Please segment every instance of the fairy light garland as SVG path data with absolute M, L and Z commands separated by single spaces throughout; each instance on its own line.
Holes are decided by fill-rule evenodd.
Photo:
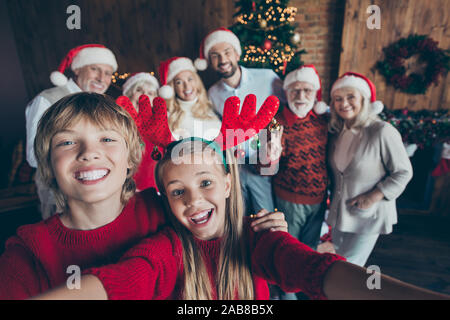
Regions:
M 114 84 L 118 81 L 123 81 L 127 79 L 132 73 L 127 72 L 120 74 L 117 72 L 115 72 L 112 76 L 112 80 L 111 80 Z M 154 76 L 154 72 L 150 72 L 151 75 Z
M 239 15 L 235 18 L 235 21 L 245 27 L 253 30 L 257 30 L 260 28 L 266 29 L 272 31 L 280 28 L 295 21 L 295 16 L 297 12 L 297 7 L 290 7 L 284 8 L 270 6 L 264 13 L 263 15 L 250 13 L 250 14 L 243 13 Z M 276 14 L 275 10 L 279 12 Z M 254 25 L 258 27 L 252 26 Z
M 298 11 L 296 7 L 287 6 L 288 0 L 240 0 L 235 3 L 239 10 L 235 17 L 234 24 L 231 29 L 240 38 L 243 49 L 241 59 L 245 66 L 252 67 L 271 68 L 281 76 L 294 69 L 302 64 L 299 56 L 306 51 L 297 49 L 300 42 L 300 35 L 295 30 L 295 17 Z

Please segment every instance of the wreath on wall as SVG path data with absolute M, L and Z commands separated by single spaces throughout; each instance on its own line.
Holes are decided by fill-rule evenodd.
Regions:
M 376 66 L 379 71 L 385 78 L 387 83 L 406 93 L 413 94 L 424 94 L 433 82 L 437 86 L 439 77 L 444 74 L 450 69 L 449 62 L 450 61 L 449 50 L 443 50 L 438 47 L 438 42 L 424 35 L 413 35 L 403 38 L 383 49 L 385 56 L 385 60 L 377 62 Z M 419 73 L 414 70 L 408 70 L 406 60 L 417 55 L 417 63 L 423 66 Z

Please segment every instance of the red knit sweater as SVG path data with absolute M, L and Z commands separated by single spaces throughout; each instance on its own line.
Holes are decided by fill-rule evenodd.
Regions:
M 284 200 L 300 204 L 317 204 L 323 201 L 327 185 L 326 149 L 328 132 L 327 131 L 327 115 L 322 115 L 318 116 L 311 110 L 305 118 L 300 118 L 296 115 L 286 106 L 281 113 L 277 116 L 277 120 L 284 126 L 282 141 L 283 150 L 279 163 L 279 169 L 273 180 L 274 191 L 276 195 Z
M 133 178 L 135 179 L 137 190 L 144 190 L 148 188 L 156 188 L 156 184 L 154 176 L 154 170 L 156 165 L 156 161 L 151 157 L 153 150 L 154 145 L 148 141 L 145 141 L 145 149 L 142 155 L 142 160 L 138 169 Z
M 128 251 L 117 264 L 87 270 L 86 273 L 95 275 L 100 279 L 107 293 L 109 299 L 123 299 L 127 300 L 142 299 L 178 299 L 182 297 L 183 279 L 183 270 L 182 247 L 179 238 L 171 228 L 167 227 L 163 231 L 144 240 L 139 244 Z M 291 236 L 286 232 L 264 232 L 256 234 L 247 227 L 250 236 L 249 243 L 251 254 L 252 271 L 255 299 L 269 299 L 269 293 L 266 280 L 279 286 L 286 292 L 302 291 L 314 299 L 321 299 L 326 298 L 322 290 L 323 279 L 329 267 L 337 260 L 345 260 L 341 257 L 330 253 L 320 254 L 314 251 Z M 215 279 L 220 251 L 221 239 L 207 241 L 196 240 L 197 247 L 201 250 L 210 278 Z M 218 296 L 213 292 L 213 297 Z M 216 287 L 212 285 L 214 291 Z
M 55 286 L 63 284 L 71 274 L 66 273 L 69 265 L 77 265 L 83 270 L 90 267 L 108 264 L 118 260 L 124 252 L 150 233 L 154 233 L 164 222 L 163 212 L 159 205 L 160 201 L 154 189 L 148 189 L 131 198 L 119 216 L 112 222 L 97 229 L 85 231 L 68 229 L 61 223 L 59 215 L 55 215 L 44 221 L 31 225 L 26 225 L 18 228 L 16 235 L 7 240 L 5 251 L 0 258 L 0 299 L 24 299 L 41 293 Z

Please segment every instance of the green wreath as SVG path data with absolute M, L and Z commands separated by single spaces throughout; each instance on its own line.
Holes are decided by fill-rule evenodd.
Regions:
M 448 55 L 449 50 L 443 50 L 437 47 L 438 42 L 424 35 L 413 35 L 403 38 L 383 49 L 385 56 L 385 60 L 377 62 L 376 66 L 379 71 L 385 78 L 387 83 L 406 93 L 415 94 L 424 94 L 432 83 L 438 84 L 439 76 L 444 75 L 449 69 L 450 56 Z M 424 72 L 407 74 L 407 70 L 404 65 L 405 60 L 417 54 L 418 62 L 425 62 Z

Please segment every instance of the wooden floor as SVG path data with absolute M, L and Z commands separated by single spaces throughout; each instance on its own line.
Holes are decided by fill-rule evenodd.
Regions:
M 393 234 L 380 236 L 376 246 L 368 261 L 366 266 L 373 265 L 379 266 L 383 274 L 389 275 L 412 284 L 435 291 L 450 294 L 450 220 L 431 216 L 409 215 L 399 215 L 399 222 L 394 228 Z

